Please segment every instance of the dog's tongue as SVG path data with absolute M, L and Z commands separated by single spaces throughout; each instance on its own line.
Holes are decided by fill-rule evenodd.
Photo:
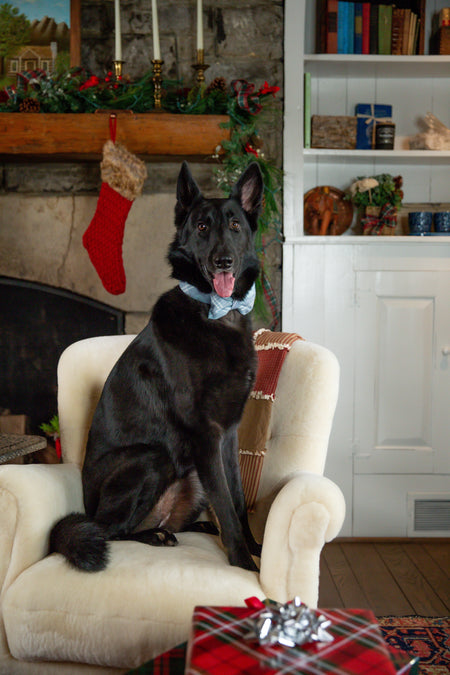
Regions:
M 235 278 L 231 272 L 222 272 L 215 275 L 213 281 L 215 290 L 218 295 L 222 297 L 230 297 L 233 291 L 235 282 Z

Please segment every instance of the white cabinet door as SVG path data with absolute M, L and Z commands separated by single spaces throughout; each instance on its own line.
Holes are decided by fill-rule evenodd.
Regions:
M 450 443 L 450 354 L 445 353 L 449 346 L 450 326 L 450 276 L 448 272 L 404 271 L 360 271 L 356 273 L 357 296 L 358 306 L 356 314 L 355 391 L 354 423 L 355 435 L 354 474 L 422 474 L 445 473 L 449 471 Z
M 450 474 L 450 272 L 444 273 L 440 272 L 438 282 L 438 310 L 436 316 L 436 341 L 434 345 L 435 354 L 434 371 L 435 375 L 432 396 L 432 409 L 433 443 L 435 450 L 434 472 L 440 474 Z M 450 476 L 447 484 L 450 492 Z

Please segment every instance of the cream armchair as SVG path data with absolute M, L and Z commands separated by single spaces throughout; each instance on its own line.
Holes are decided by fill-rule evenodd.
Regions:
M 111 561 L 105 572 L 87 573 L 72 569 L 59 554 L 47 555 L 48 535 L 53 523 L 70 512 L 83 510 L 80 468 L 91 418 L 104 382 L 115 361 L 130 342 L 133 336 L 115 336 L 87 339 L 71 345 L 62 355 L 58 367 L 58 402 L 64 463 L 60 465 L 8 465 L 0 468 L 0 576 L 1 591 L 0 621 L 0 674 L 121 673 L 188 639 L 194 605 L 242 605 L 248 596 L 268 597 L 284 602 L 298 594 L 311 607 L 317 606 L 320 552 L 325 542 L 335 537 L 343 524 L 345 505 L 341 490 L 323 474 L 329 436 L 338 393 L 339 366 L 333 354 L 324 348 L 299 339 L 287 355 L 279 379 L 255 510 L 251 515 L 251 527 L 263 543 L 260 574 L 230 566 L 217 536 L 194 532 L 180 533 L 178 547 L 156 548 L 137 542 L 111 542 Z

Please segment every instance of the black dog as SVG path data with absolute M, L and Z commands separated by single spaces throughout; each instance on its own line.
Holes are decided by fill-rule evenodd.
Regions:
M 248 524 L 238 464 L 237 428 L 255 377 L 257 363 L 249 318 L 259 266 L 254 247 L 254 238 L 262 202 L 263 184 L 261 173 L 256 162 L 250 165 L 236 184 L 229 199 L 207 199 L 203 197 L 187 166 L 183 163 L 178 180 L 175 214 L 176 234 L 168 253 L 173 275 L 181 284 L 161 296 L 154 307 L 149 323 L 124 352 L 108 377 L 92 422 L 82 474 L 86 514 L 70 514 L 55 525 L 50 536 L 50 551 L 63 553 L 74 566 L 91 572 L 105 568 L 108 561 L 108 539 L 135 540 L 157 545 L 177 544 L 173 533 L 190 527 L 209 500 L 220 524 L 222 538 L 231 564 L 251 570 L 258 570 L 250 555 L 259 555 L 261 548 L 254 540 Z M 146 529 L 136 532 L 144 519 Z

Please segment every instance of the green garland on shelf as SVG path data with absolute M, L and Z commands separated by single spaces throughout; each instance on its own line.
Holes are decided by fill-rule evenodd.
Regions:
M 263 153 L 259 125 L 266 119 L 271 120 L 276 112 L 272 101 L 280 87 L 270 87 L 266 82 L 257 91 L 254 85 L 244 80 L 234 80 L 229 87 L 221 76 L 207 86 L 203 84 L 184 89 L 178 82 L 164 81 L 162 85 L 162 111 L 178 114 L 227 114 L 231 120 L 223 126 L 230 128 L 230 140 L 222 142 L 224 154 L 214 156 L 218 161 L 215 173 L 218 186 L 226 196 L 246 167 L 254 160 L 259 164 L 264 178 L 264 208 L 260 220 L 256 244 L 263 268 L 257 284 L 256 315 L 263 320 L 271 323 L 272 328 L 278 327 L 279 319 L 278 303 L 266 272 L 265 256 L 268 246 L 275 242 L 281 243 L 281 197 L 282 171 Z M 124 78 L 114 79 L 111 72 L 103 80 L 81 68 L 77 68 L 51 75 L 42 70 L 20 73 L 15 87 L 7 87 L 0 92 L 0 112 L 91 113 L 97 110 L 132 110 L 136 113 L 148 112 L 154 108 L 153 72 L 149 72 L 136 82 L 130 82 Z

